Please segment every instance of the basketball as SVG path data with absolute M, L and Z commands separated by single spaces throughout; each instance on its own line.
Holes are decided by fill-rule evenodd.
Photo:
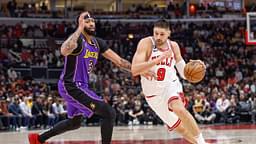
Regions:
M 201 81 L 204 78 L 205 74 L 205 70 L 206 72 L 204 65 L 199 62 L 193 61 L 189 62 L 185 65 L 184 71 L 184 75 L 189 82 L 193 83 L 197 83 Z

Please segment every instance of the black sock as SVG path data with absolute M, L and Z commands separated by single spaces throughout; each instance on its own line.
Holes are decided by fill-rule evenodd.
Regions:
M 82 118 L 83 120 L 82 116 L 75 116 L 75 117 L 71 119 L 67 119 L 60 122 L 55 125 L 54 127 L 47 131 L 43 133 L 39 136 L 39 140 L 42 144 L 43 143 L 48 139 L 59 134 L 63 133 L 67 131 L 76 129 L 80 127 L 81 126 Z
M 113 124 L 112 120 L 107 119 L 103 119 L 101 123 L 101 132 L 102 140 L 102 144 L 109 144 L 111 143 L 113 128 Z

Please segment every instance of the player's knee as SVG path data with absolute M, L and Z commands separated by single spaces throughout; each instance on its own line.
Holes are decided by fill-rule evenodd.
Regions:
M 179 125 L 179 126 L 175 128 L 175 132 L 176 131 L 181 134 L 185 134 L 186 133 L 186 129 L 181 125 Z
M 111 106 L 107 105 L 105 111 L 106 109 L 106 118 L 111 119 L 109 120 L 115 121 L 116 117 L 116 112 Z
M 76 129 L 80 127 L 82 122 L 83 118 L 82 116 L 74 116 L 76 117 L 72 118 L 69 124 L 71 128 L 72 129 Z
M 173 106 L 172 108 L 173 112 L 177 114 L 178 115 L 185 115 L 186 114 L 186 110 L 184 106 Z
M 109 107 L 109 111 L 110 119 L 113 121 L 115 121 L 116 117 L 116 111 L 114 109 L 114 107 L 113 109 L 110 105 Z
M 103 119 L 109 120 L 113 122 L 115 121 L 116 117 L 116 113 L 114 109 L 109 105 L 105 103 L 101 104 L 101 107 L 98 107 L 97 111 L 96 109 L 96 114 L 100 115 Z

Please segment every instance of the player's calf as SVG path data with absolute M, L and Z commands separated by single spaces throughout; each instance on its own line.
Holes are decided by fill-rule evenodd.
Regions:
M 116 118 L 116 113 L 114 109 L 109 105 L 105 103 L 100 103 L 100 104 L 96 106 L 96 108 L 95 113 L 101 116 L 102 117 L 101 126 L 101 132 L 102 140 L 102 144 L 110 144 L 112 139 L 112 135 L 114 123 Z
M 197 144 L 195 137 L 192 136 L 190 132 L 189 134 L 189 131 L 186 129 L 184 127 L 182 123 L 180 123 L 180 124 L 176 129 L 175 127 L 175 131 L 182 135 L 186 140 L 193 144 Z
M 188 112 L 184 106 L 184 105 L 180 99 L 176 99 L 172 101 L 170 101 L 169 106 L 173 111 L 181 120 L 188 132 L 190 132 L 192 136 L 196 139 L 196 143 L 199 144 L 206 144 L 203 137 L 195 120 L 192 115 Z

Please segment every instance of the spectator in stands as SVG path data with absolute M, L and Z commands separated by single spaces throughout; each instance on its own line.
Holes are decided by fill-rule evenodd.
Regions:
M 117 97 L 118 100 L 117 100 L 115 104 L 113 104 L 117 114 L 116 119 L 116 124 L 120 125 L 127 124 L 127 117 L 128 113 L 127 106 L 128 101 L 127 98 L 128 98 L 126 94 L 123 94 L 121 97 Z
M 209 124 L 213 124 L 215 122 L 216 116 L 215 112 L 214 107 L 213 107 L 208 103 L 207 103 L 204 114 L 204 119 L 205 117 L 204 121 L 205 119 L 205 123 Z
M 46 114 L 43 110 L 43 98 L 45 98 L 45 96 L 43 95 L 39 95 L 41 96 L 36 97 L 36 101 L 33 104 L 31 112 L 32 112 L 32 115 L 36 117 L 36 119 L 35 126 L 38 127 L 43 127 L 44 124 L 46 124 L 46 120 L 47 118 Z
M 229 108 L 228 106 L 227 113 L 227 122 L 230 123 L 238 123 L 240 120 L 240 116 L 238 114 L 237 99 L 235 95 L 231 95 L 230 106 Z
M 252 106 L 252 101 L 249 100 L 245 95 L 243 90 L 240 90 L 239 95 L 240 95 L 239 97 L 240 99 L 238 103 L 238 113 L 240 117 L 241 121 L 250 121 L 251 119 L 251 115 L 250 117 L 251 113 L 250 114 Z
M 32 97 L 24 97 L 20 98 L 22 99 L 19 105 L 23 116 L 23 121 L 24 119 L 23 125 L 28 128 L 32 128 L 31 127 L 33 128 L 35 124 L 35 117 L 32 115 L 31 108 L 29 105 L 29 101 L 33 100 L 32 99 Z
M 216 115 L 213 110 L 213 109 L 210 104 L 205 97 L 203 92 L 202 92 L 198 95 L 196 95 L 195 101 L 193 106 L 193 110 L 194 116 L 198 122 L 199 121 L 201 123 L 213 123 L 216 117 Z
M 2 129 L 7 129 L 7 131 L 10 127 L 10 121 L 14 121 L 15 116 L 14 118 L 13 114 L 9 113 L 8 108 L 9 100 L 0 100 L 0 119 L 2 123 Z
M 45 2 L 43 2 L 41 8 L 40 6 L 42 13 L 46 13 L 48 11 L 48 7 L 46 6 Z
M 196 94 L 194 99 L 193 112 L 195 117 L 199 122 L 203 122 L 204 119 L 203 118 L 202 114 L 204 111 L 205 103 L 203 98 L 200 94 Z
M 52 97 L 48 97 L 48 98 L 44 105 L 44 110 L 46 111 L 47 119 L 48 119 L 47 122 L 47 126 L 48 128 L 53 126 L 56 122 L 56 117 L 54 113 L 52 103 L 53 105 L 53 99 Z
M 7 72 L 8 76 L 8 77 L 11 81 L 15 81 L 18 77 L 17 73 L 12 67 L 10 68 L 9 68 Z
M 134 125 L 143 124 L 144 122 L 144 111 L 143 111 L 141 106 L 142 106 L 140 101 L 139 100 L 135 100 L 134 102 L 134 106 L 133 107 L 128 113 L 128 114 L 130 117 L 129 125 L 133 124 Z
M 56 118 L 56 122 L 61 121 L 59 120 L 63 120 L 67 118 L 67 112 L 64 108 L 64 107 L 62 99 L 56 99 L 54 103 L 52 104 L 53 112 Z
M 17 4 L 15 0 L 10 0 L 7 4 L 7 8 L 9 12 L 9 15 L 12 17 L 16 17 L 17 15 L 16 14 Z
M 13 119 L 12 124 L 17 131 L 19 131 L 21 126 L 22 118 L 22 112 L 19 105 L 20 101 L 19 97 L 17 96 L 15 96 L 14 101 L 9 104 L 8 109 L 9 113 L 11 113 L 12 114 L 14 118 Z
M 218 98 L 216 102 L 217 116 L 219 116 L 220 120 L 220 121 L 225 123 L 227 119 L 227 110 L 230 105 L 230 103 L 229 99 L 226 98 L 226 94 L 225 93 L 221 93 L 219 98 Z

